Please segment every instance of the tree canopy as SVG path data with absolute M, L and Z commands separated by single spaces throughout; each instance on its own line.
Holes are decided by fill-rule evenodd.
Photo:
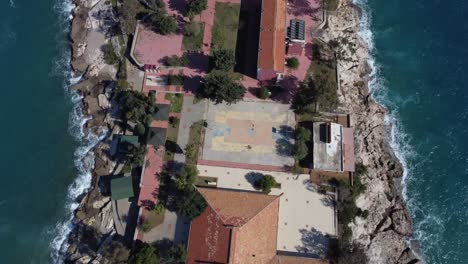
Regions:
M 275 179 L 272 175 L 263 175 L 258 181 L 257 179 L 256 185 L 265 193 L 270 193 L 272 188 L 278 185 L 278 184 Z
M 292 58 L 287 58 L 286 61 L 286 67 L 290 69 L 293 69 L 294 70 L 298 68 L 300 63 L 299 64 L 299 60 L 295 57 L 290 57 Z
M 211 62 L 214 69 L 225 71 L 231 71 L 233 70 L 236 63 L 235 57 L 235 53 L 233 50 L 227 49 L 217 49 L 212 52 Z
M 159 259 L 157 253 L 156 255 L 156 250 L 153 246 L 146 245 L 141 249 L 130 257 L 129 262 L 132 264 L 159 264 Z
M 205 209 L 207 205 L 205 200 L 204 199 L 198 192 L 193 190 L 194 191 L 189 191 L 182 193 L 182 195 L 178 197 L 175 204 L 178 212 L 179 213 L 189 218 L 189 219 L 193 219 L 202 213 Z
M 182 191 L 186 191 L 194 189 L 192 188 L 193 184 L 194 184 L 199 173 L 198 169 L 195 165 L 191 165 L 188 164 L 184 165 L 180 173 L 177 177 L 175 183 L 176 181 L 176 186 L 178 190 Z
M 201 88 L 198 92 L 199 96 L 207 98 L 217 103 L 222 103 L 223 101 L 229 104 L 234 103 L 242 99 L 246 91 L 245 87 L 238 83 L 234 81 L 228 73 L 216 70 L 209 73 L 205 78 L 203 84 Z
M 124 119 L 142 123 L 146 125 L 150 124 L 152 120 L 152 114 L 155 112 L 154 95 L 147 96 L 142 93 L 130 90 L 124 90 L 119 93 L 119 97 L 121 116 Z
M 207 0 L 187 0 L 188 12 L 192 15 L 197 15 L 207 8 Z

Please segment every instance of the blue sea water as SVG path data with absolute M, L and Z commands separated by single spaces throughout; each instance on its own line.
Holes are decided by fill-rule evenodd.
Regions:
M 77 207 L 76 198 L 89 186 L 90 178 L 89 170 L 93 164 L 93 158 L 89 151 L 99 138 L 92 135 L 84 135 L 83 127 L 84 118 L 81 113 L 79 96 L 69 90 L 70 84 L 75 81 L 70 71 L 70 47 L 68 35 L 70 28 L 72 4 L 70 0 L 43 0 L 39 1 L 19 0 L 2 0 L 0 4 L 0 72 L 1 81 L 0 110 L 0 133 L 2 140 L 0 155 L 1 179 L 0 192 L 0 263 L 61 263 L 60 253 L 66 246 L 66 236 L 72 228 L 71 222 L 72 210 Z
M 404 179 L 405 187 L 404 191 L 414 222 L 415 236 L 420 242 L 422 252 L 427 263 L 468 263 L 468 88 L 468 0 L 394 0 L 390 1 L 370 0 L 355 0 L 365 11 L 364 21 L 361 34 L 370 45 L 372 52 L 370 63 L 373 67 L 373 76 L 370 88 L 376 99 L 390 110 L 388 121 L 394 124 L 392 134 L 394 147 L 406 168 Z

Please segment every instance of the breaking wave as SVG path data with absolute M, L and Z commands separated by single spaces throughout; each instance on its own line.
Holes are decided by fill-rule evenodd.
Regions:
M 69 132 L 77 142 L 78 146 L 74 153 L 74 164 L 76 168 L 77 174 L 75 179 L 69 187 L 64 210 L 66 215 L 62 220 L 56 224 L 52 231 L 54 237 L 50 244 L 51 251 L 50 255 L 53 263 L 63 263 L 68 244 L 67 239 L 74 227 L 74 212 L 79 206 L 79 199 L 90 187 L 92 177 L 91 172 L 94 166 L 94 154 L 92 150 L 106 135 L 106 131 L 100 131 L 97 135 L 86 131 L 84 124 L 91 118 L 83 114 L 82 96 L 69 88 L 81 80 L 81 76 L 74 76 L 70 65 L 71 61 L 71 54 L 69 44 L 63 41 L 70 31 L 72 15 L 72 11 L 75 7 L 71 0 L 57 0 L 54 9 L 58 16 L 63 35 L 57 36 L 64 45 L 59 55 L 56 59 L 52 74 L 60 76 L 64 79 L 63 85 L 67 99 L 72 105 L 72 109 L 69 119 Z
M 369 77 L 369 91 L 377 102 L 387 108 L 388 112 L 385 118 L 386 125 L 390 128 L 389 141 L 391 147 L 403 167 L 402 188 L 402 195 L 409 208 L 410 212 L 414 217 L 414 211 L 417 210 L 417 205 L 407 196 L 407 184 L 410 180 L 413 171 L 410 163 L 417 155 L 409 142 L 412 141 L 410 136 L 405 131 L 403 125 L 399 122 L 400 118 L 398 111 L 398 105 L 408 103 L 418 98 L 390 98 L 385 80 L 381 73 L 381 67 L 375 59 L 376 51 L 374 39 L 374 35 L 371 29 L 372 13 L 368 5 L 368 0 L 353 0 L 354 4 L 358 5 L 362 9 L 361 26 L 359 34 L 366 44 L 369 50 L 369 56 L 368 63 L 371 70 Z M 420 240 L 421 236 L 417 226 L 415 226 L 416 239 Z M 407 241 L 409 247 L 411 247 L 410 241 Z M 420 250 L 415 249 L 417 253 Z

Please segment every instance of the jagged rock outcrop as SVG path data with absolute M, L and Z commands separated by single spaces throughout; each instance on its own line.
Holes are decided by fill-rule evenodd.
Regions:
M 412 224 L 400 192 L 395 186 L 395 181 L 399 181 L 403 174 L 402 167 L 389 146 L 389 133 L 391 129 L 385 121 L 386 110 L 381 106 L 370 96 L 366 85 L 369 72 L 368 59 L 368 49 L 365 42 L 359 37 L 361 10 L 349 0 L 342 0 L 339 8 L 334 15 L 329 15 L 327 24 L 322 30 L 321 38 L 327 42 L 333 41 L 337 47 L 335 51 L 338 62 L 340 88 L 338 92 L 340 105 L 339 110 L 352 114 L 352 124 L 355 129 L 355 135 L 356 156 L 368 168 L 368 173 L 362 178 L 362 182 L 367 186 L 366 190 L 356 201 L 357 206 L 370 212 L 367 219 L 358 218 L 352 226 L 353 240 L 365 247 L 370 263 L 415 263 L 419 261 L 409 247 L 407 242 L 412 234 Z

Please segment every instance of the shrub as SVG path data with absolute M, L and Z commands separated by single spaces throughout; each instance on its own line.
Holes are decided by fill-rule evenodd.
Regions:
M 367 174 L 367 167 L 361 162 L 357 163 L 356 162 L 355 169 L 355 173 L 356 175 L 361 176 Z
M 264 99 L 264 100 L 270 97 L 270 93 L 269 89 L 265 87 L 262 87 L 259 89 L 258 96 L 260 99 Z
M 155 207 L 153 210 L 159 215 L 164 212 L 164 208 L 165 208 L 163 204 L 162 202 L 161 204 L 161 200 Z
M 178 86 L 183 85 L 185 76 L 183 75 L 169 75 L 168 78 L 168 84 L 171 85 L 176 85 Z
M 152 228 L 150 223 L 146 222 L 140 225 L 140 230 L 144 232 L 145 233 L 149 232 L 151 229 Z
M 117 54 L 116 54 L 112 45 L 111 43 L 103 45 L 101 49 L 104 55 L 104 61 L 107 63 L 105 64 L 113 65 L 117 64 L 119 62 L 119 58 Z
M 235 59 L 235 54 L 233 50 L 227 49 L 218 49 L 213 51 L 211 59 L 211 62 L 214 69 L 225 71 L 232 71 L 234 67 L 236 62 Z
M 195 163 L 197 158 L 198 150 L 196 145 L 194 144 L 188 144 L 187 146 L 186 144 L 185 151 L 186 159 L 188 163 Z
M 187 4 L 188 8 L 189 16 L 201 14 L 200 13 L 207 8 L 207 0 L 187 0 Z
M 234 103 L 242 99 L 246 91 L 245 87 L 238 83 L 232 80 L 229 74 L 225 72 L 219 71 L 213 71 L 204 78 L 204 82 L 201 88 L 198 92 L 201 97 L 207 98 L 217 103 L 225 102 L 228 104 Z
M 270 193 L 272 188 L 278 185 L 278 184 L 273 176 L 269 175 L 264 175 L 256 182 L 256 186 L 260 189 L 265 193 Z
M 297 69 L 299 66 L 299 62 L 297 58 L 295 57 L 291 57 L 293 58 L 287 58 L 286 61 L 286 67 L 293 70 Z
M 184 67 L 189 65 L 190 62 L 188 57 L 187 54 L 185 54 L 181 56 L 174 55 L 170 57 L 167 58 L 166 61 L 167 66 L 177 67 L 178 66 Z

